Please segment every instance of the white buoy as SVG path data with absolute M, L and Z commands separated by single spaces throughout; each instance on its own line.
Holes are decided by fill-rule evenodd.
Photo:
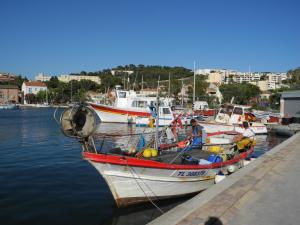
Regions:
M 228 166 L 227 169 L 228 173 L 233 173 L 237 170 L 236 166 L 232 165 Z
M 216 184 L 220 182 L 226 178 L 227 177 L 223 174 L 217 174 L 215 177 L 215 182 Z

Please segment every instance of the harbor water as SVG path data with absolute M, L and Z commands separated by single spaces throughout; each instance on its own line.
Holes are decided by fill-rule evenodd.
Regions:
M 17 224 L 28 225 L 65 225 L 69 224 L 76 225 L 126 224 L 139 225 L 149 222 L 160 215 L 159 211 L 149 203 L 124 209 L 117 209 L 114 201 L 108 188 L 100 174 L 86 161 L 82 159 L 80 145 L 76 140 L 65 137 L 61 132 L 59 126 L 53 118 L 54 109 L 48 108 L 46 109 L 6 110 L 0 110 L 0 217 L 2 225 L 13 225 Z M 259 156 L 283 141 L 285 139 L 274 136 L 266 135 L 257 137 L 257 144 L 254 155 Z M 117 124 L 103 124 L 97 128 L 102 132 L 131 133 L 136 127 Z M 188 199 L 187 197 L 178 199 L 167 200 L 156 203 L 162 210 L 166 211 Z

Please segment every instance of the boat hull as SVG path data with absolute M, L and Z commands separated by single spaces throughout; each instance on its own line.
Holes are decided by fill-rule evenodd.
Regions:
M 138 116 L 143 116 L 150 117 L 150 112 L 142 111 L 127 110 L 110 106 L 95 104 L 90 103 L 90 105 L 94 110 L 102 122 L 122 123 L 135 123 Z
M 103 177 L 108 185 L 118 207 L 123 207 L 151 200 L 157 200 L 176 197 L 200 192 L 208 188 L 214 184 L 214 179 L 217 173 L 221 171 L 226 174 L 228 167 L 233 165 L 237 168 L 243 167 L 242 166 L 241 160 L 247 157 L 253 150 L 240 154 L 244 155 L 222 163 L 217 163 L 206 165 L 177 165 L 162 163 L 155 161 L 129 157 L 114 155 L 108 155 L 89 153 L 83 152 L 84 156 Z
M 206 189 L 211 186 L 214 182 L 215 171 L 207 171 L 207 177 L 197 178 L 173 177 L 174 174 L 179 171 L 159 169 L 154 169 L 134 167 L 95 163 L 91 162 L 91 163 L 103 177 L 108 185 L 111 192 L 116 202 L 118 207 L 123 207 L 151 200 L 157 200 L 181 196 L 199 192 Z M 195 170 L 187 170 L 186 173 L 195 172 Z

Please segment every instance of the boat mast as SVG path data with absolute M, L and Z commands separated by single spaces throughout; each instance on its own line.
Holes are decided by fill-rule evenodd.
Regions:
M 9 90 L 10 86 L 9 88 L 10 82 L 10 73 L 8 73 L 8 82 L 7 95 L 7 103 L 10 104 L 10 96 L 9 93 L 10 95 Z
M 72 97 L 72 80 L 70 81 L 71 85 L 71 104 L 73 102 Z
M 170 72 L 169 74 L 169 80 L 168 93 L 168 98 L 170 98 Z
M 183 108 L 184 97 L 183 94 L 183 87 L 184 87 L 183 83 L 183 79 L 180 81 L 182 82 L 181 93 L 181 107 Z
M 143 77 L 143 73 L 142 75 L 142 84 L 141 89 L 143 92 L 143 82 L 144 84 Z
M 194 71 L 193 84 L 193 105 L 195 102 L 195 60 L 194 62 Z
M 159 102 L 159 86 L 157 90 L 156 103 L 156 118 L 155 123 L 156 121 L 155 126 L 155 149 L 158 149 L 159 145 L 158 141 L 159 139 L 159 109 L 160 111 Z

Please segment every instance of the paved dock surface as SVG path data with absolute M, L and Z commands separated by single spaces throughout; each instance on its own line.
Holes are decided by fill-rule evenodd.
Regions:
M 188 201 L 176 207 L 150 223 L 152 225 L 169 225 L 173 224 L 186 225 L 196 225 L 200 224 L 211 225 L 224 225 L 228 224 L 239 225 L 293 225 L 300 224 L 300 133 L 298 133 L 274 148 L 270 151 L 234 174 Z

